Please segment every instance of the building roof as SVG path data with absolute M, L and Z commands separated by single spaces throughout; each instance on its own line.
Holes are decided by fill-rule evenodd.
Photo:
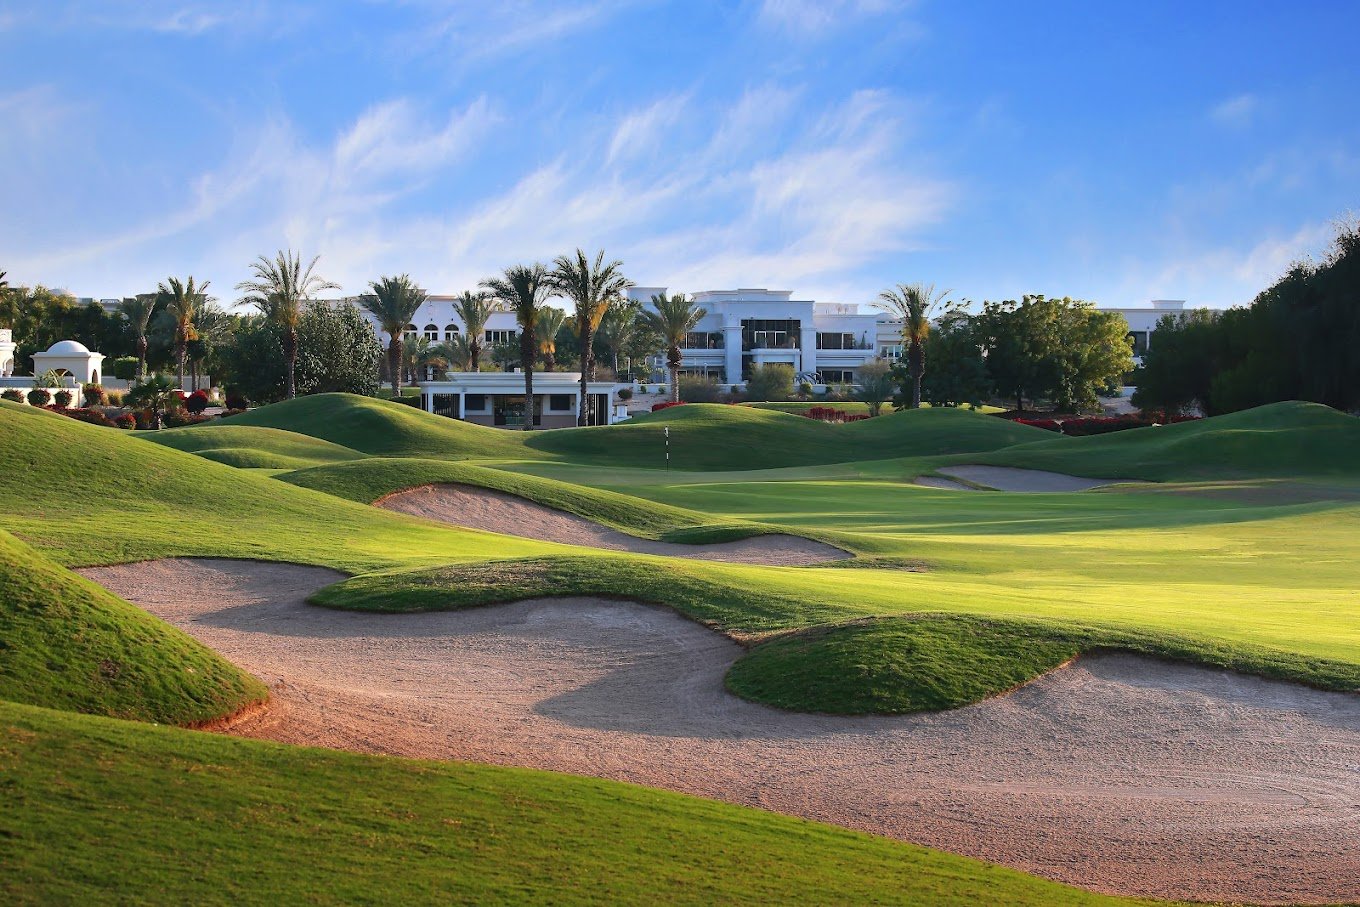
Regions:
M 74 340 L 62 340 L 53 344 L 45 353 L 52 355 L 87 355 L 92 352 L 84 345 Z

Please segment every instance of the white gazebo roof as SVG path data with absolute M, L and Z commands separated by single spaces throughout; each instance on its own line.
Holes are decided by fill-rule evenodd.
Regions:
M 90 351 L 85 345 L 73 340 L 62 340 L 53 344 L 47 351 L 33 354 L 34 374 L 40 375 L 48 371 L 65 371 L 79 383 L 97 383 L 100 379 L 99 371 L 105 358 L 102 354 Z
M 62 340 L 55 343 L 46 351 L 46 355 L 51 356 L 82 356 L 91 354 L 91 351 L 85 346 L 77 341 L 71 340 Z

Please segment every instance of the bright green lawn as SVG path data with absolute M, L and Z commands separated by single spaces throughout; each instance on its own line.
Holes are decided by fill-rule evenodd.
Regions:
M 615 782 L 500 767 L 405 760 L 287 746 L 121 722 L 0 702 L 0 902 L 12 905 L 70 903 L 280 904 L 667 903 L 1022 905 L 1134 903 L 1092 894 L 985 863 L 789 817 Z

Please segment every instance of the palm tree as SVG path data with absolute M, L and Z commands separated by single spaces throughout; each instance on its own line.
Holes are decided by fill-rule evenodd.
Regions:
M 645 310 L 640 314 L 643 320 L 662 340 L 667 349 L 667 360 L 670 373 L 670 386 L 672 402 L 679 402 L 679 371 L 682 359 L 681 349 L 687 336 L 707 313 L 704 308 L 696 308 L 684 294 L 668 295 L 664 294 L 653 294 L 651 301 L 654 310 Z
M 403 343 L 401 365 L 402 375 L 409 374 L 414 382 L 420 382 L 425 367 L 430 366 L 442 367 L 444 362 L 435 345 L 427 337 L 419 335 Z
M 229 339 L 236 322 L 235 318 L 214 304 L 208 302 L 198 311 L 195 324 L 196 338 L 190 342 L 187 352 L 192 387 L 197 390 L 199 384 L 199 368 L 214 351 L 217 345 Z
M 247 294 L 240 301 L 255 306 L 266 318 L 281 328 L 281 337 L 286 366 L 286 398 L 293 399 L 296 395 L 295 373 L 298 350 L 298 324 L 301 318 L 304 303 L 322 290 L 339 288 L 339 284 L 329 281 L 313 272 L 320 256 L 314 257 L 304 270 L 300 255 L 289 250 L 280 250 L 273 261 L 262 255 L 251 266 L 255 278 L 237 284 L 235 288 Z
M 400 396 L 401 373 L 405 358 L 403 352 L 405 330 L 427 299 L 427 294 L 416 286 L 407 274 L 396 277 L 384 277 L 370 283 L 371 293 L 360 296 L 360 304 L 377 319 L 380 329 L 390 336 L 387 353 L 389 374 L 394 399 Z
M 542 356 L 545 372 L 556 372 L 556 338 L 567 318 L 567 311 L 553 306 L 544 306 L 540 315 L 537 328 L 538 340 L 538 352 Z
M 529 432 L 533 428 L 535 405 L 533 393 L 533 364 L 537 349 L 536 337 L 540 318 L 547 299 L 553 294 L 554 288 L 545 266 L 537 262 L 532 265 L 517 265 L 507 268 L 502 275 L 484 280 L 480 285 L 514 313 L 521 329 L 520 340 L 521 363 L 524 375 L 526 412 L 524 430 Z
M 175 353 L 179 386 L 183 389 L 188 344 L 198 336 L 195 324 L 199 311 L 209 300 L 205 293 L 211 282 L 205 282 L 198 286 L 191 275 L 185 283 L 173 277 L 158 285 L 158 291 L 166 300 L 166 310 L 174 323 L 174 337 L 173 344 Z
M 147 334 L 149 324 L 155 309 L 156 299 L 155 294 L 142 294 L 135 297 L 122 299 L 118 306 L 119 311 L 128 322 L 128 326 L 134 335 L 138 361 L 136 381 L 141 382 L 145 376 L 148 345 Z
M 592 263 L 579 247 L 573 256 L 559 256 L 555 261 L 551 278 L 556 289 L 574 303 L 578 338 L 581 344 L 580 406 L 577 425 L 586 425 L 589 414 L 587 384 L 594 376 L 594 336 L 610 303 L 623 295 L 624 291 L 633 285 L 622 273 L 622 262 L 617 260 L 605 263 L 603 250 L 599 251 Z
M 464 291 L 453 303 L 454 311 L 463 322 L 466 341 L 469 353 L 469 370 L 475 372 L 479 370 L 481 356 L 486 350 L 485 336 L 486 326 L 491 315 L 500 310 L 496 301 L 485 292 Z
M 882 292 L 873 306 L 902 321 L 902 339 L 907 348 L 908 372 L 912 380 L 910 409 L 920 408 L 922 376 L 925 370 L 924 342 L 929 333 L 931 315 L 936 306 L 945 302 L 950 291 L 946 290 L 937 293 L 933 285 L 919 284 L 898 285 L 896 289 Z
M 452 336 L 449 340 L 428 346 L 427 357 L 431 364 L 442 363 L 442 368 L 446 370 L 461 371 L 467 370 L 471 355 L 471 345 L 468 337 L 460 333 Z
M 624 349 L 632 347 L 642 328 L 639 322 L 639 306 L 631 300 L 625 300 L 620 303 L 611 304 L 600 323 L 597 336 L 611 355 L 613 369 L 616 375 L 620 374 L 619 367 L 620 357 Z

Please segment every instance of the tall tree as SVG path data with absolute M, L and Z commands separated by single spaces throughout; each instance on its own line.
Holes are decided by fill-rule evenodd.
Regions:
M 263 255 L 250 265 L 255 277 L 235 285 L 237 289 L 245 294 L 241 301 L 253 305 L 271 322 L 280 327 L 285 363 L 285 392 L 287 400 L 296 397 L 296 365 L 298 353 L 298 327 L 305 303 L 322 290 L 339 288 L 339 284 L 327 280 L 314 272 L 319 256 L 315 256 L 304 269 L 299 255 L 291 250 L 280 250 L 273 261 Z
M 602 319 L 597 333 L 597 337 L 611 357 L 612 367 L 616 375 L 620 374 L 620 358 L 626 350 L 630 350 L 636 345 L 640 335 L 645 331 L 640 324 L 641 303 L 635 300 L 624 298 L 611 303 Z
M 521 329 L 520 340 L 521 364 L 524 376 L 526 414 L 523 429 L 531 432 L 534 423 L 535 407 L 533 392 L 533 365 L 537 350 L 537 337 L 538 323 L 546 300 L 554 294 L 555 289 L 545 266 L 537 262 L 531 265 L 517 265 L 507 268 L 502 275 L 484 280 L 480 285 L 514 313 Z
M 537 329 L 538 337 L 538 350 L 544 364 L 544 372 L 556 372 L 557 335 L 567 320 L 567 311 L 553 306 L 544 306 L 540 315 Z
M 580 408 L 578 415 L 578 425 L 586 425 L 593 410 L 588 404 L 587 383 L 594 378 L 594 336 L 610 303 L 621 296 L 633 284 L 622 273 L 622 262 L 617 260 L 606 263 L 604 250 L 600 250 L 592 262 L 579 247 L 572 256 L 559 256 L 555 261 L 551 278 L 558 291 L 573 302 L 578 335 L 581 346 Z
M 482 354 L 487 351 L 485 332 L 490 316 L 499 310 L 499 304 L 486 292 L 464 291 L 453 303 L 454 311 L 463 322 L 468 352 L 468 366 L 470 371 L 479 371 Z
M 138 362 L 136 374 L 136 379 L 139 383 L 145 377 L 148 346 L 147 334 L 150 321 L 156 306 L 156 298 L 154 294 L 141 294 L 137 296 L 122 299 L 118 307 L 120 313 L 126 319 L 128 329 L 133 335 Z
M 448 340 L 429 346 L 428 355 L 442 364 L 445 370 L 460 371 L 468 370 L 471 357 L 471 344 L 467 335 L 460 333 L 454 335 Z
M 651 296 L 652 309 L 641 312 L 644 323 L 658 335 L 667 349 L 667 358 L 670 375 L 671 402 L 679 402 L 679 371 L 682 360 L 682 349 L 687 334 L 694 329 L 702 318 L 707 314 L 705 309 L 694 306 L 685 294 L 667 295 L 663 293 Z
M 389 335 L 387 362 L 393 397 L 399 397 L 404 359 L 404 331 L 419 309 L 427 301 L 427 294 L 416 286 L 408 275 L 404 274 L 396 277 L 383 277 L 369 284 L 371 292 L 360 297 L 360 304 L 377 319 L 380 329 Z
M 173 277 L 159 285 L 158 291 L 165 300 L 165 309 L 174 322 L 174 349 L 179 387 L 183 389 L 188 344 L 198 337 L 195 323 L 199 311 L 209 299 L 206 294 L 210 281 L 196 285 L 194 277 L 190 276 L 186 282 Z
M 925 371 L 925 355 L 924 344 L 930 330 L 930 320 L 934 309 L 946 300 L 949 290 L 936 292 L 934 285 L 919 284 L 899 284 L 896 289 L 883 291 L 874 306 L 902 322 L 901 334 L 906 350 L 908 373 L 912 383 L 910 408 L 919 408 L 921 400 L 921 381 Z

